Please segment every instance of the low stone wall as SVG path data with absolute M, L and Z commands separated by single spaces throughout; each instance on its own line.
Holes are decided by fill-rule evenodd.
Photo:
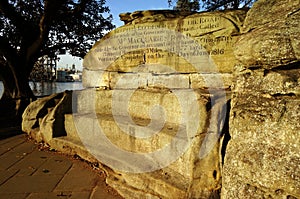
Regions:
M 100 163 L 108 174 L 107 183 L 116 189 L 124 198 L 219 198 L 300 198 L 299 162 L 299 92 L 299 2 L 291 1 L 259 0 L 249 11 L 243 10 L 203 13 L 180 13 L 173 11 L 139 11 L 120 15 L 126 24 L 109 33 L 92 48 L 84 60 L 83 83 L 85 90 L 55 95 L 37 101 L 29 105 L 23 116 L 23 130 L 37 139 L 47 142 L 51 147 L 64 152 L 78 155 L 90 161 Z

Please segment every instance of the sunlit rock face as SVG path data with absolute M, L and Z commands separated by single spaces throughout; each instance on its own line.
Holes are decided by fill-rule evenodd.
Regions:
M 299 99 L 300 87 L 300 66 L 299 59 L 300 43 L 299 25 L 300 17 L 300 8 L 299 1 L 288 1 L 263 0 L 257 2 L 247 14 L 242 30 L 242 34 L 237 41 L 235 51 L 236 58 L 241 62 L 235 69 L 234 74 L 235 79 L 232 96 L 230 118 L 230 131 L 231 139 L 227 147 L 222 180 L 222 198 L 300 198 L 300 114 L 300 103 Z
M 29 105 L 23 116 L 23 130 L 36 139 L 45 142 L 55 149 L 71 154 L 76 154 L 89 161 L 98 163 L 108 174 L 107 183 L 113 187 L 125 198 L 276 198 L 300 198 L 300 147 L 299 124 L 300 116 L 299 83 L 300 79 L 299 58 L 299 1 L 291 0 L 258 0 L 250 10 L 234 10 L 221 12 L 181 13 L 169 10 L 153 11 L 139 11 L 119 15 L 125 24 L 109 33 L 95 44 L 84 59 L 83 66 L 83 90 L 56 94 L 39 100 Z
M 160 158 L 147 155 L 163 149 L 176 139 L 177 133 L 183 127 L 189 137 L 189 142 L 183 152 L 175 157 L 173 152 L 182 150 L 180 142 L 162 155 L 166 161 L 172 156 L 173 161 L 163 167 L 147 172 L 130 173 L 113 168 L 109 173 L 108 183 L 120 192 L 125 198 L 206 198 L 218 196 L 221 188 L 221 179 L 222 153 L 224 134 L 228 132 L 228 126 L 224 125 L 226 118 L 232 80 L 232 72 L 234 67 L 238 62 L 234 54 L 234 45 L 238 37 L 246 12 L 242 10 L 220 12 L 185 14 L 172 11 L 139 11 L 120 15 L 126 24 L 116 29 L 108 34 L 91 49 L 84 60 L 83 83 L 87 90 L 78 93 L 79 101 L 88 102 L 92 94 L 95 99 L 95 105 L 89 106 L 84 103 L 79 103 L 77 112 L 82 114 L 81 119 L 88 123 L 92 120 L 98 121 L 107 138 L 120 149 L 136 153 L 144 153 L 146 157 L 152 158 L 157 162 L 162 163 Z M 157 120 L 165 122 L 163 128 L 156 134 L 146 139 L 142 139 L 138 137 L 139 128 L 135 125 L 146 127 L 145 131 L 152 127 L 146 125 Z M 165 118 L 161 118 L 157 112 L 154 116 L 151 112 L 155 105 L 163 106 Z M 117 121 L 116 118 L 126 117 L 127 113 L 136 124 L 130 126 L 127 120 Z M 121 164 L 126 164 L 133 171 L 138 164 L 128 165 L 127 160 L 119 160 Z M 98 113 L 97 117 L 86 117 L 92 110 Z M 124 98 L 125 94 L 131 92 L 130 98 Z M 125 130 L 136 133 L 128 135 Z M 118 110 L 114 112 L 114 105 Z M 184 123 L 181 118 L 189 122 Z M 93 87 L 98 87 L 94 92 Z M 144 163 L 142 167 L 148 165 Z
M 178 73 L 193 73 L 197 72 L 208 73 L 212 72 L 227 73 L 231 73 L 237 61 L 233 53 L 233 48 L 242 25 L 246 11 L 240 10 L 235 11 L 197 13 L 186 15 L 173 11 L 143 11 L 131 13 L 121 14 L 121 20 L 125 16 L 131 19 L 124 25 L 110 32 L 92 48 L 86 57 L 83 64 L 85 70 L 92 71 L 127 72 L 134 72 L 134 68 L 140 65 L 147 64 L 157 64 L 166 65 Z M 215 67 L 206 67 L 203 63 L 200 71 L 187 59 L 197 57 L 199 62 L 209 55 L 214 63 Z M 152 74 L 161 73 L 167 74 L 171 73 L 166 68 L 158 67 L 153 67 L 146 71 Z M 87 85 L 91 86 L 90 82 L 96 83 L 99 78 L 97 80 L 85 78 Z M 106 52 L 100 52 L 105 41 L 107 46 L 102 49 Z M 190 39 L 182 39 L 181 36 L 185 36 Z M 109 66 L 102 64 L 104 63 L 109 64 Z M 197 46 L 192 43 L 195 42 Z

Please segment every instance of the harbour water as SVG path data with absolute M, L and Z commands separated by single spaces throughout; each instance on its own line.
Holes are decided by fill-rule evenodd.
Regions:
M 57 93 L 62 92 L 66 90 L 79 90 L 83 89 L 82 82 L 29 82 L 31 89 L 32 89 L 35 96 L 40 97 L 50 95 L 54 93 Z M 4 89 L 3 84 L 0 80 L 0 98 L 2 97 Z
M 4 90 L 3 83 L 0 81 L 0 98 L 1 100 Z

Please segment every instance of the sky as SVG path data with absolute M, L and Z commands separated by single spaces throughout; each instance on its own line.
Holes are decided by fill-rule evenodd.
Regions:
M 113 19 L 112 23 L 117 27 L 121 26 L 125 23 L 119 20 L 119 14 L 122 13 L 131 12 L 141 10 L 146 10 L 167 9 L 171 9 L 168 5 L 168 0 L 116 0 L 106 0 L 106 4 L 110 9 L 110 13 L 113 15 Z M 62 55 L 61 57 L 60 55 L 60 60 L 57 64 L 60 69 L 60 67 L 65 68 L 70 68 L 74 63 L 75 65 L 77 70 L 82 70 L 82 61 L 84 60 L 68 55 Z

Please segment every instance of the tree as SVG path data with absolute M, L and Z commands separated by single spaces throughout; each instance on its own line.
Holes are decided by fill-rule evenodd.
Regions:
M 188 0 L 176 0 L 175 2 L 177 3 L 175 9 L 180 10 L 184 10 L 182 11 L 188 10 L 193 11 L 201 9 L 209 11 L 227 9 L 235 9 L 248 7 L 252 5 L 256 0 L 196 0 L 192 1 Z M 174 2 L 174 0 L 168 0 L 169 5 L 172 5 Z M 199 9 L 194 9 L 197 8 Z
M 103 31 L 111 30 L 114 27 L 111 22 L 113 17 L 109 14 L 109 9 L 105 4 L 105 0 L 0 0 L 0 79 L 3 83 L 5 89 L 2 101 L 10 101 L 14 100 L 16 103 L 16 114 L 20 115 L 29 102 L 35 98 L 28 84 L 28 78 L 33 67 L 38 58 L 47 55 L 51 57 L 57 56 L 60 52 L 65 51 L 74 56 L 83 57 L 91 47 L 94 42 L 100 39 L 103 35 Z
M 196 11 L 200 9 L 199 1 L 182 0 L 181 0 L 178 0 L 175 7 L 174 8 L 175 10 L 186 11 Z M 170 1 L 169 2 L 170 4 Z

